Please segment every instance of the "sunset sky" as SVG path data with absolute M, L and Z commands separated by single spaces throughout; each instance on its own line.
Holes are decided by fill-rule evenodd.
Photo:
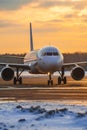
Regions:
M 34 49 L 38 49 L 42 47 L 47 45 L 51 45 L 55 46 L 61 50 L 61 52 L 87 52 L 87 0 L 0 0 L 0 53 L 25 53 L 29 52 L 29 23 L 32 22 L 33 30 Z

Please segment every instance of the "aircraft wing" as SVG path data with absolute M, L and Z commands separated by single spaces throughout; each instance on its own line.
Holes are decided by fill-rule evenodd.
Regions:
M 72 67 L 80 65 L 85 66 L 87 65 L 87 61 L 82 61 L 84 62 L 80 62 L 70 63 L 65 63 L 64 62 L 63 67 L 68 68 L 68 67 Z
M 24 57 L 19 56 L 15 56 L 5 55 L 1 55 L 0 57 L 5 58 L 13 58 L 20 59 L 24 59 Z
M 22 64 L 10 63 L 0 63 L 1 66 L 8 66 L 14 68 L 27 70 L 30 70 L 30 67 L 28 65 Z

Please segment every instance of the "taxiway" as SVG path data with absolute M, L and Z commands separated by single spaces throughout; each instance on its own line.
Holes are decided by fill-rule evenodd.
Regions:
M 87 99 L 87 78 L 82 79 L 84 80 L 78 81 L 76 81 L 72 80 L 69 76 L 68 79 L 68 83 L 66 85 L 62 84 L 61 85 L 57 85 L 57 78 L 55 75 L 53 79 L 54 81 L 54 85 L 52 86 L 47 86 L 47 77 L 29 77 L 31 78 L 25 77 L 23 81 L 23 85 L 14 85 L 13 86 L 12 81 L 8 82 L 4 82 L 1 78 L 0 81 L 0 99 L 7 100 L 62 100 L 60 99 L 65 100 L 82 100 Z

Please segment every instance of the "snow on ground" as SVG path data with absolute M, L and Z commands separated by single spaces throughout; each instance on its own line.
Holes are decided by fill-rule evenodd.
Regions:
M 87 130 L 87 105 L 86 107 L 87 101 L 78 103 L 76 101 L 74 102 L 68 101 L 68 103 L 65 102 L 67 101 L 54 102 L 53 100 L 52 102 L 48 101 L 25 101 L 27 102 L 22 101 L 20 102 L 0 102 L 0 130 Z

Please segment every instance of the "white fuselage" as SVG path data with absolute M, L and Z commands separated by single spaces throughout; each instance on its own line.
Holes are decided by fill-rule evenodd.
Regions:
M 37 51 L 32 51 L 25 56 L 24 60 L 24 64 L 30 65 L 29 66 L 31 70 L 30 72 L 29 70 L 30 73 L 37 74 L 53 73 L 56 71 L 60 70 L 63 64 L 63 56 L 58 49 L 54 47 L 48 46 L 49 47 L 44 47 L 41 49 Z

